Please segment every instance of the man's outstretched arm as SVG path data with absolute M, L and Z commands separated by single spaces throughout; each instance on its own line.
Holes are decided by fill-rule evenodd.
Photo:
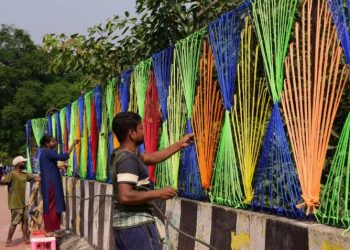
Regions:
M 157 164 L 167 159 L 180 150 L 190 145 L 193 141 L 194 134 L 192 133 L 184 136 L 182 139 L 166 148 L 152 153 L 141 155 L 142 159 L 146 165 L 152 165 Z

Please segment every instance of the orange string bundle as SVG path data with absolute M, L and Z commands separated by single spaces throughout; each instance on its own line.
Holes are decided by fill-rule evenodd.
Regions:
M 223 119 L 223 104 L 217 80 L 213 82 L 213 65 L 214 61 L 211 46 L 207 54 L 207 46 L 205 40 L 203 43 L 203 52 L 200 61 L 200 71 L 199 84 L 197 87 L 197 94 L 195 98 L 192 124 L 195 136 L 195 142 L 197 150 L 197 155 L 201 178 L 202 185 L 204 189 L 208 189 L 210 187 L 212 172 L 214 164 L 217 146 L 221 128 L 221 124 Z
M 306 214 L 313 213 L 319 202 L 321 174 L 323 168 L 332 127 L 349 72 L 345 65 L 341 68 L 340 64 L 342 52 L 335 28 L 332 24 L 332 19 L 325 0 L 319 1 L 316 8 L 312 0 L 305 0 L 302 10 L 302 19 L 301 26 L 297 23 L 295 29 L 296 42 L 290 45 L 289 54 L 286 60 L 286 74 L 285 87 L 282 99 L 283 108 L 286 118 L 286 122 L 301 185 L 303 198 L 307 209 Z M 312 16 L 317 18 L 312 21 Z
M 114 107 L 114 111 L 113 115 L 115 116 L 117 114 L 121 112 L 121 102 L 120 100 L 118 88 L 115 88 L 115 92 Z M 114 148 L 118 148 L 120 144 L 119 143 L 119 142 L 116 137 L 114 133 L 112 131 L 113 137 L 113 142 Z

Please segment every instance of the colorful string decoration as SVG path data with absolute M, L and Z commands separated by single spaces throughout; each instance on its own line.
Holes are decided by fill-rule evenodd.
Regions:
M 260 151 L 265 133 L 267 123 L 270 116 L 270 112 L 269 107 L 270 99 L 265 79 L 257 80 L 257 73 L 259 50 L 259 46 L 255 46 L 253 54 L 251 50 L 252 46 L 252 27 L 246 18 L 245 27 L 241 34 L 241 47 L 240 60 L 237 71 L 237 77 L 238 81 L 237 88 L 237 93 L 235 97 L 235 104 L 232 111 L 233 132 L 235 140 L 235 147 L 237 151 L 237 160 L 241 171 L 243 188 L 245 199 L 243 202 L 246 204 L 250 204 L 253 197 L 253 179 Z
M 77 101 L 74 101 L 71 105 L 70 110 L 69 137 L 68 144 L 71 146 L 76 138 L 76 129 L 78 121 L 77 121 L 78 105 Z M 77 171 L 76 160 L 76 148 L 74 148 L 71 156 L 68 160 L 67 176 L 76 176 Z
M 185 132 L 187 134 L 193 132 L 191 123 L 196 86 L 196 80 L 198 72 L 203 38 L 206 33 L 206 28 L 205 28 L 176 43 L 175 52 L 177 61 L 176 65 L 178 66 L 181 81 L 184 92 L 187 114 L 187 120 Z M 206 196 L 202 188 L 199 171 L 196 149 L 194 144 L 192 144 L 183 150 L 181 158 L 179 176 L 178 194 L 183 197 L 191 198 L 199 200 L 203 200 Z
M 89 140 L 91 151 L 90 158 L 91 156 L 92 168 L 92 176 L 89 178 L 95 178 L 96 174 L 97 162 L 98 142 L 98 134 L 97 117 L 95 103 L 95 99 L 93 95 L 92 94 L 91 101 L 91 118 L 90 123 L 91 121 L 90 128 L 90 140 Z
M 56 131 L 56 138 L 58 146 L 58 152 L 61 153 L 63 149 L 62 144 L 62 140 L 61 127 L 60 116 L 60 112 L 58 111 L 53 115 L 55 115 Z
M 329 175 L 327 179 L 327 183 L 322 191 L 322 195 L 319 208 L 315 214 L 318 221 L 325 224 L 328 224 L 348 228 L 344 233 L 350 230 L 349 200 L 350 166 L 350 113 L 349 113 L 343 128 L 337 148 L 332 163 Z
M 348 25 L 350 17 L 350 0 L 345 1 L 343 0 L 328 0 L 328 5 L 332 15 L 333 19 L 343 50 L 346 60 L 348 65 L 350 65 L 350 42 L 349 29 Z M 346 7 L 348 11 L 346 14 L 345 7 Z
M 244 2 L 234 10 L 223 15 L 209 25 L 209 35 L 210 41 L 213 51 L 219 82 L 220 88 L 222 94 L 225 110 L 225 116 L 219 143 L 212 180 L 212 190 L 209 194 L 211 201 L 215 203 L 237 207 L 243 207 L 242 200 L 243 200 L 237 164 L 236 161 L 231 124 L 230 111 L 233 105 L 234 86 L 236 79 L 237 66 L 239 58 L 240 46 L 240 34 L 245 20 L 241 18 L 247 11 L 250 2 Z
M 79 177 L 83 179 L 87 178 L 86 177 L 86 171 L 87 165 L 86 167 L 87 155 L 87 133 L 84 131 L 86 130 L 85 113 L 84 106 L 85 108 L 84 101 L 84 96 L 81 96 L 78 100 L 78 105 L 79 125 L 79 137 L 77 134 L 76 139 L 80 139 L 80 143 L 75 146 L 80 146 L 76 148 L 77 152 L 77 160 L 79 167 Z
M 87 144 L 87 179 L 94 179 L 95 174 L 92 159 L 92 150 L 91 137 L 91 133 L 92 129 L 91 129 L 93 121 L 92 120 L 92 111 L 93 113 L 92 104 L 93 100 L 92 95 L 92 91 L 85 93 L 85 99 L 84 97 L 85 103 L 85 108 L 87 135 L 88 135 Z M 94 127 L 96 128 L 96 124 Z
M 303 215 L 302 211 L 296 207 L 296 203 L 301 199 L 300 188 L 291 157 L 287 139 L 283 127 L 283 123 L 279 108 L 278 102 L 274 104 L 274 105 L 263 144 L 261 155 L 258 163 L 254 186 L 254 198 L 251 203 L 253 210 L 261 209 L 281 215 L 293 217 L 302 217 Z
M 118 87 L 121 105 L 121 112 L 125 112 L 128 111 L 129 104 L 130 98 L 130 81 L 131 77 L 132 69 L 130 69 L 125 71 L 119 76 L 118 77 Z
M 278 107 L 283 87 L 283 67 L 293 23 L 297 0 L 257 0 L 252 2 L 252 14 L 257 36 L 261 51 L 267 77 L 274 105 L 264 141 L 256 172 L 254 186 L 254 198 L 252 202 L 252 207 L 257 210 L 262 209 L 282 215 L 293 217 L 303 217 L 303 212 L 295 207 L 300 200 L 300 188 L 291 156 L 279 108 Z
M 103 107 L 102 100 L 103 98 L 101 85 L 97 86 L 93 89 L 93 96 L 95 109 L 96 113 L 96 117 L 98 132 L 102 131 L 101 130 L 102 116 L 102 111 Z
M 170 47 L 158 53 L 153 55 L 152 59 L 153 63 L 153 67 L 155 75 L 157 88 L 159 96 L 159 101 L 161 108 L 161 113 L 163 122 L 161 132 L 160 131 L 159 149 L 164 149 L 170 145 L 169 139 L 168 126 L 168 116 L 167 103 L 168 99 L 169 89 L 171 78 L 171 67 L 173 62 L 174 52 L 174 47 Z M 171 162 L 172 161 L 168 160 L 157 165 L 155 175 L 156 184 L 155 188 L 162 188 L 172 184 L 172 182 L 170 173 L 172 166 L 170 166 Z
M 143 120 L 144 118 L 145 102 L 147 87 L 148 80 L 149 78 L 149 74 L 152 62 L 152 58 L 150 58 L 140 63 L 134 67 L 133 76 L 135 90 L 138 109 L 140 115 Z
M 65 117 L 66 113 L 66 106 L 59 111 L 60 120 L 59 118 L 60 124 L 62 145 L 62 151 L 60 152 L 65 152 L 67 151 L 67 147 L 65 138 L 67 137 L 65 131 L 66 133 L 66 121 Z
M 161 119 L 159 103 L 158 99 L 158 93 L 155 80 L 154 72 L 152 70 L 150 73 L 149 81 L 146 94 L 145 108 L 144 129 L 144 139 L 145 149 L 147 154 L 157 151 L 158 147 L 159 128 Z M 155 183 L 155 165 L 148 166 L 149 177 L 151 182 Z
M 114 112 L 113 117 L 117 114 L 121 112 L 122 112 L 121 102 L 121 98 L 118 89 L 115 90 Z M 119 146 L 119 142 L 115 134 L 113 133 L 112 132 L 113 136 L 113 147 L 110 148 L 110 154 L 114 148 L 118 148 Z M 112 130 L 112 126 L 110 128 L 110 130 Z M 112 124 L 113 120 L 112 120 L 111 124 Z M 108 172 L 109 174 L 109 171 Z
M 27 120 L 26 125 L 26 155 L 27 159 L 28 159 L 26 163 L 26 167 L 27 173 L 32 173 L 31 159 L 30 152 L 30 148 L 31 142 L 30 144 L 31 126 L 31 121 L 29 120 Z
M 52 134 L 53 137 L 57 139 L 56 128 L 56 118 L 55 114 L 53 114 L 50 116 L 51 118 Z
M 223 103 L 217 81 L 213 81 L 213 70 L 214 60 L 211 47 L 209 47 L 209 51 L 207 53 L 207 45 L 204 39 L 203 44 L 203 49 L 202 56 L 200 60 L 200 65 L 199 84 L 197 87 L 197 94 L 195 98 L 192 123 L 195 136 L 195 143 L 197 151 L 197 156 L 201 179 L 202 187 L 206 190 L 210 189 L 212 173 L 215 161 L 216 152 L 220 134 L 223 116 Z
M 184 101 L 184 91 L 181 84 L 181 80 L 179 71 L 177 65 L 176 55 L 174 55 L 174 62 L 171 68 L 171 81 L 169 87 L 169 93 L 167 105 L 168 109 L 168 120 L 163 123 L 163 127 L 168 128 L 168 138 L 164 132 L 161 133 L 160 145 L 166 146 L 170 145 L 180 140 L 183 135 L 185 130 L 186 120 L 186 105 Z M 176 189 L 178 188 L 178 182 L 179 168 L 181 152 L 177 152 L 168 159 L 160 164 L 157 165 L 156 181 L 156 188 L 161 188 L 170 186 Z
M 314 212 L 320 201 L 321 176 L 326 157 L 328 144 L 332 130 L 332 127 L 349 73 L 346 65 L 341 66 L 342 52 L 339 40 L 328 9 L 326 1 L 321 1 L 317 7 L 313 7 L 312 0 L 306 0 L 303 6 L 301 27 L 297 23 L 295 29 L 296 43 L 292 43 L 289 48 L 289 55 L 286 60 L 286 79 L 282 102 L 288 129 L 302 191 L 302 197 L 304 201 L 300 206 L 305 206 L 307 215 Z M 316 20 L 312 20 L 312 13 L 315 13 Z
M 31 125 L 35 140 L 37 146 L 35 158 L 36 159 L 38 160 L 40 156 L 40 141 L 41 139 L 44 135 L 46 131 L 47 127 L 47 118 L 39 118 L 35 119 L 32 119 L 31 121 Z
M 137 94 L 136 96 L 135 82 L 133 78 L 134 77 L 131 77 L 130 82 L 130 90 L 129 88 L 130 94 L 130 99 L 129 104 L 128 111 L 138 113 Z
M 52 122 L 52 117 L 50 116 L 48 116 L 47 129 L 48 134 L 52 136 L 53 135 Z
M 96 180 L 103 182 L 107 181 L 107 173 L 108 151 L 108 141 L 109 136 L 108 129 L 108 114 L 107 110 L 106 105 L 103 105 L 101 125 L 101 130 L 98 136 L 98 146 L 97 163 L 96 176 Z

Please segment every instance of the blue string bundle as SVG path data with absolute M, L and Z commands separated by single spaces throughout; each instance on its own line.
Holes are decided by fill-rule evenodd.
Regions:
M 207 196 L 203 190 L 200 177 L 198 164 L 195 146 L 194 144 L 190 144 L 187 148 L 184 149 L 181 156 L 179 172 L 178 194 L 182 197 L 198 200 L 207 200 Z M 191 123 L 188 119 L 186 126 L 186 134 L 193 132 Z
M 48 134 L 51 135 L 53 135 L 52 126 L 52 116 L 49 116 L 48 119 L 47 126 L 48 130 Z
M 277 101 L 274 105 L 267 131 L 264 141 L 261 155 L 258 164 L 255 176 L 254 189 L 254 197 L 251 205 L 254 210 L 263 210 L 272 212 L 278 215 L 303 218 L 303 211 L 295 206 L 301 201 L 301 191 L 299 183 L 291 156 L 289 147 L 283 125 L 283 124 Z
M 87 179 L 91 180 L 95 179 L 95 176 L 93 170 L 92 162 L 92 158 L 91 141 L 89 136 L 88 141 L 88 146 L 87 163 Z
M 99 132 L 101 131 L 102 113 L 102 90 L 101 85 L 97 86 L 96 86 L 93 91 L 93 99 L 95 104 L 96 116 L 98 131 Z
M 161 108 L 161 112 L 163 121 L 167 120 L 167 101 L 170 82 L 171 76 L 171 66 L 173 62 L 174 47 L 170 47 L 158 53 L 157 53 L 152 56 L 153 66 L 154 74 L 155 72 L 156 84 L 157 88 L 159 97 L 159 101 Z
M 58 145 L 60 153 L 61 152 L 63 148 L 62 141 L 63 143 L 61 131 L 60 116 L 60 112 L 57 112 L 54 114 L 56 119 L 55 118 L 56 122 L 56 138 Z
M 209 38 L 213 51 L 216 68 L 217 70 L 219 83 L 223 98 L 225 110 L 230 110 L 233 105 L 234 87 L 236 79 L 237 66 L 239 58 L 241 35 L 241 31 L 244 23 L 242 15 L 246 13 L 251 3 L 249 1 L 244 2 L 232 11 L 224 14 L 215 21 L 209 24 Z
M 67 134 L 67 138 L 69 138 L 70 132 L 70 127 L 71 111 L 71 104 L 69 104 L 68 106 L 67 104 L 66 111 L 66 118 Z M 67 145 L 68 147 L 70 146 L 68 145 Z
M 119 75 L 117 80 L 118 84 L 118 88 L 121 105 L 121 111 L 124 112 L 128 111 L 128 109 L 130 98 L 130 91 L 129 93 L 130 85 L 130 81 L 132 70 L 132 68 L 121 73 L 121 75 Z
M 79 121 L 80 131 L 80 135 L 83 136 L 84 126 L 84 96 L 81 96 L 78 100 L 78 105 Z
M 347 0 L 346 3 L 348 10 L 347 16 L 346 16 L 344 7 L 343 0 L 328 0 L 329 9 L 330 9 L 335 26 L 343 48 L 347 63 L 348 64 L 350 65 L 350 38 L 349 33 L 348 24 L 350 17 L 350 0 Z

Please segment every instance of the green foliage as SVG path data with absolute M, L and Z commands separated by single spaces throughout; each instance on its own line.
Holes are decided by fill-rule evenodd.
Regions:
M 80 80 L 80 73 L 71 73 L 63 75 L 54 75 L 48 73 L 47 66 L 49 59 L 48 54 L 34 44 L 27 33 L 20 29 L 17 29 L 11 26 L 1 25 L 0 28 L 0 87 L 1 91 L 0 106 L 0 162 L 9 162 L 13 156 L 20 154 L 25 155 L 25 126 L 26 120 L 39 117 L 44 117 L 47 110 L 52 107 L 60 108 L 69 103 L 78 97 L 80 84 L 71 84 Z
M 75 34 L 68 37 L 64 34 L 51 34 L 46 36 L 43 41 L 43 48 L 51 54 L 50 69 L 53 72 L 67 72 L 81 70 L 85 76 L 85 86 L 91 86 L 99 83 L 103 83 L 115 76 L 120 72 L 129 68 L 130 66 L 135 65 L 148 58 L 153 54 L 174 44 L 179 40 L 189 35 L 205 26 L 224 12 L 233 9 L 241 0 L 228 1 L 228 0 L 215 1 L 205 0 L 194 1 L 186 0 L 136 0 L 136 13 L 139 18 L 131 17 L 127 11 L 124 17 L 115 16 L 108 20 L 103 24 L 96 25 L 88 29 L 88 35 Z

